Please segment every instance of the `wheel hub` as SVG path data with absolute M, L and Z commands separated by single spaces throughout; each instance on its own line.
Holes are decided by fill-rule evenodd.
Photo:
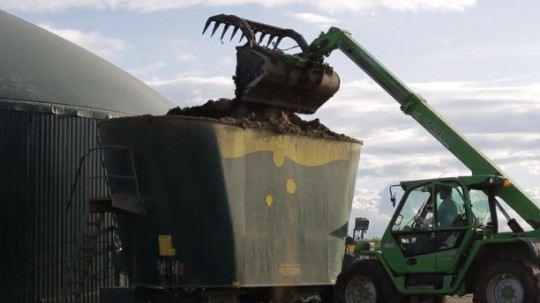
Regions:
M 377 303 L 377 297 L 376 288 L 373 282 L 369 279 L 365 277 L 356 277 L 349 281 L 347 285 L 345 293 L 345 299 L 347 303 Z
M 519 280 L 515 276 L 507 274 L 500 274 L 492 279 L 488 285 L 487 289 L 488 299 L 489 302 L 507 303 L 518 303 L 523 302 L 524 296 L 524 291 L 522 286 Z

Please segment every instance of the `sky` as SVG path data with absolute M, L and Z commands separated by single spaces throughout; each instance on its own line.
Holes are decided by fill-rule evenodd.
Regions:
M 183 0 L 0 0 L 0 9 L 38 25 L 87 49 L 125 70 L 149 85 L 180 107 L 200 105 L 211 99 L 234 97 L 233 75 L 236 63 L 235 48 L 239 44 L 237 39 L 220 41 L 219 37 L 201 34 L 206 18 L 221 13 L 231 14 L 285 28 L 291 28 L 302 34 L 309 42 L 333 26 L 348 30 L 356 40 L 413 90 L 421 95 L 444 117 L 536 200 L 540 201 L 540 72 L 539 0 L 506 1 L 502 0 Z M 403 180 L 470 175 L 469 171 L 411 118 L 401 112 L 398 104 L 344 55 L 335 50 L 326 60 L 341 77 L 341 89 L 316 114 L 301 117 L 308 120 L 317 118 L 332 130 L 364 141 L 354 195 L 352 217 L 367 217 L 371 222 L 367 237 L 381 236 L 394 210 L 388 198 L 388 186 Z

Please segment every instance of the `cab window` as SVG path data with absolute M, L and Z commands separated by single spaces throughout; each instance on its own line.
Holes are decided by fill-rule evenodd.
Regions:
M 474 189 L 469 192 L 471 203 L 471 208 L 477 225 L 481 225 L 485 226 L 491 221 L 491 217 L 489 203 L 489 198 L 484 191 L 480 190 L 474 190 Z

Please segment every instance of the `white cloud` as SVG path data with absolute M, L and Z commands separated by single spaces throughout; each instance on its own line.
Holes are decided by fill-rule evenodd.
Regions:
M 48 11 L 57 12 L 72 8 L 95 8 L 97 9 L 105 7 L 102 2 L 98 0 L 58 0 L 54 1 L 38 0 L 23 0 L 19 1 L 15 0 L 0 0 L 0 6 L 4 9 L 13 9 L 23 11 Z
M 176 56 L 177 59 L 181 61 L 195 61 L 196 59 L 197 58 L 193 55 L 188 53 L 178 53 Z
M 254 4 L 269 7 L 283 6 L 294 4 L 299 4 L 304 6 L 317 8 L 321 11 L 333 13 L 346 11 L 363 12 L 371 12 L 377 9 L 388 9 L 403 12 L 432 11 L 462 11 L 475 5 L 476 0 L 455 0 L 451 1 L 443 0 L 359 0 L 355 1 L 347 0 L 275 0 L 271 1 L 265 0 L 152 0 L 58 0 L 54 1 L 32 0 L 0 0 L 0 6 L 6 9 L 13 9 L 25 11 L 61 11 L 73 8 L 118 9 L 124 9 L 140 11 L 151 11 L 185 7 L 197 5 L 218 6 L 232 6 L 246 4 Z
M 381 198 L 379 194 L 376 190 L 371 190 L 358 188 L 355 192 L 353 199 L 352 207 L 355 209 L 366 212 L 372 214 L 377 213 L 379 210 L 377 206 Z
M 460 99 L 513 100 L 535 100 L 531 105 L 539 107 L 540 103 L 534 103 L 540 99 L 540 83 L 535 82 L 527 84 L 514 85 L 508 84 L 506 79 L 498 79 L 491 81 L 483 82 L 461 81 L 447 81 L 406 83 L 406 85 L 412 90 L 423 96 L 428 102 L 446 99 Z M 339 93 L 335 96 L 339 96 L 341 102 L 359 103 L 358 99 L 380 99 L 387 96 L 387 95 L 378 84 L 364 77 L 364 79 L 348 81 L 343 81 Z M 376 106 L 385 106 L 389 102 L 385 102 Z M 334 106 L 337 103 L 333 102 Z
M 527 191 L 536 201 L 540 201 L 540 187 L 535 187 L 527 190 Z
M 475 5 L 476 1 L 474 0 L 455 0 L 453 1 L 427 0 L 373 0 L 373 2 L 380 2 L 379 6 L 388 8 L 390 9 L 404 12 L 409 11 L 415 12 L 423 10 L 432 11 L 462 11 L 467 8 Z
M 165 79 L 149 81 L 146 83 L 153 86 L 161 87 L 159 86 L 169 85 L 173 83 L 185 83 L 194 87 L 209 85 L 225 86 L 229 86 L 231 83 L 231 79 L 224 77 L 181 77 L 173 79 Z
M 147 84 L 157 90 L 174 103 L 181 107 L 200 105 L 209 100 L 215 100 L 219 98 L 233 98 L 234 86 L 233 81 L 227 77 L 203 77 L 181 76 L 171 79 L 157 79 L 159 80 L 146 81 Z
M 540 114 L 540 83 L 533 83 L 518 85 L 491 82 L 445 82 L 409 83 L 412 90 L 423 96 L 432 107 L 461 131 L 472 133 L 492 133 L 531 132 L 530 127 L 534 124 Z M 374 82 L 365 80 L 343 82 L 339 92 L 322 107 L 316 115 L 323 121 L 330 121 L 331 126 L 338 127 L 340 132 L 346 132 L 360 135 L 365 139 L 393 129 L 416 128 L 417 124 L 410 117 L 406 117 L 399 109 L 399 104 L 395 101 Z M 360 123 L 363 127 L 359 128 Z
M 189 61 L 192 62 L 197 60 L 197 57 L 191 52 L 190 43 L 184 40 L 180 39 L 175 39 L 168 42 L 168 44 L 172 50 L 172 51 L 175 55 L 174 56 L 177 60 L 187 62 L 185 61 Z
M 113 56 L 117 53 L 131 48 L 131 45 L 122 39 L 104 37 L 101 33 L 95 31 L 87 33 L 81 31 L 70 29 L 61 29 L 49 24 L 37 24 L 41 27 L 92 52 L 104 57 L 108 57 Z
M 349 227 L 349 235 L 352 235 L 354 226 L 354 219 L 357 217 L 367 218 L 370 222 L 369 230 L 366 233 L 366 238 L 370 238 L 380 236 L 383 232 L 391 218 L 392 212 L 388 209 L 391 204 L 386 197 L 381 197 L 380 191 L 364 189 L 357 185 L 356 190 L 354 194 Z
M 164 63 L 160 61 L 161 62 L 156 62 L 140 68 L 132 70 L 129 70 L 130 73 L 138 77 L 139 78 L 145 78 L 153 74 L 157 71 L 163 68 L 165 65 Z
M 452 98 L 503 100 L 515 99 L 518 100 L 540 100 L 540 83 L 533 83 L 521 85 L 505 85 L 504 80 L 496 80 L 488 82 L 434 82 L 416 83 L 409 85 L 418 91 L 422 91 L 425 99 L 438 99 L 444 95 L 447 96 L 451 94 Z M 539 104 L 535 106 L 540 106 Z
M 220 61 L 223 65 L 230 66 L 235 66 L 236 64 L 236 60 L 235 62 L 234 58 L 228 57 L 224 57 L 219 60 L 219 63 Z
M 329 23 L 330 24 L 339 22 L 338 21 L 338 20 L 321 15 L 309 13 L 291 13 L 287 15 L 289 15 L 299 20 L 309 23 L 321 24 L 327 27 Z

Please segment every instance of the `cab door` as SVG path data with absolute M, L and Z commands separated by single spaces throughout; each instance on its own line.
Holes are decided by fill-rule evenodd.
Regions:
M 454 179 L 446 182 L 428 182 L 420 184 L 410 189 L 405 193 L 392 223 L 391 230 L 384 235 L 382 241 L 384 247 L 381 248 L 390 267 L 399 274 L 414 274 L 443 272 L 451 269 L 457 261 L 457 251 L 462 241 L 466 238 L 468 221 L 465 210 L 466 192 L 459 182 Z M 442 188 L 449 190 L 456 206 L 451 208 L 452 214 L 443 216 L 443 211 L 448 211 L 448 200 L 444 200 L 439 193 Z M 452 225 L 448 225 L 447 221 L 452 221 Z M 392 239 L 384 239 L 384 237 L 392 237 Z M 445 219 L 452 217 L 452 220 Z
M 469 201 L 468 194 L 466 187 L 457 182 L 448 182 L 444 183 L 434 183 L 435 192 L 433 197 L 435 201 L 435 218 L 434 230 L 437 238 L 435 243 L 436 263 L 435 272 L 445 272 L 452 271 L 455 267 L 461 255 L 459 252 L 463 242 L 468 241 L 473 234 L 472 229 L 469 228 L 470 223 L 468 213 L 470 213 L 470 204 L 465 201 Z
M 392 223 L 383 237 L 381 250 L 390 267 L 399 274 L 408 274 L 428 272 L 434 272 L 436 268 L 435 249 L 436 235 L 433 228 L 434 212 L 433 206 L 432 183 L 427 182 L 410 189 L 405 192 L 400 204 L 396 210 Z

